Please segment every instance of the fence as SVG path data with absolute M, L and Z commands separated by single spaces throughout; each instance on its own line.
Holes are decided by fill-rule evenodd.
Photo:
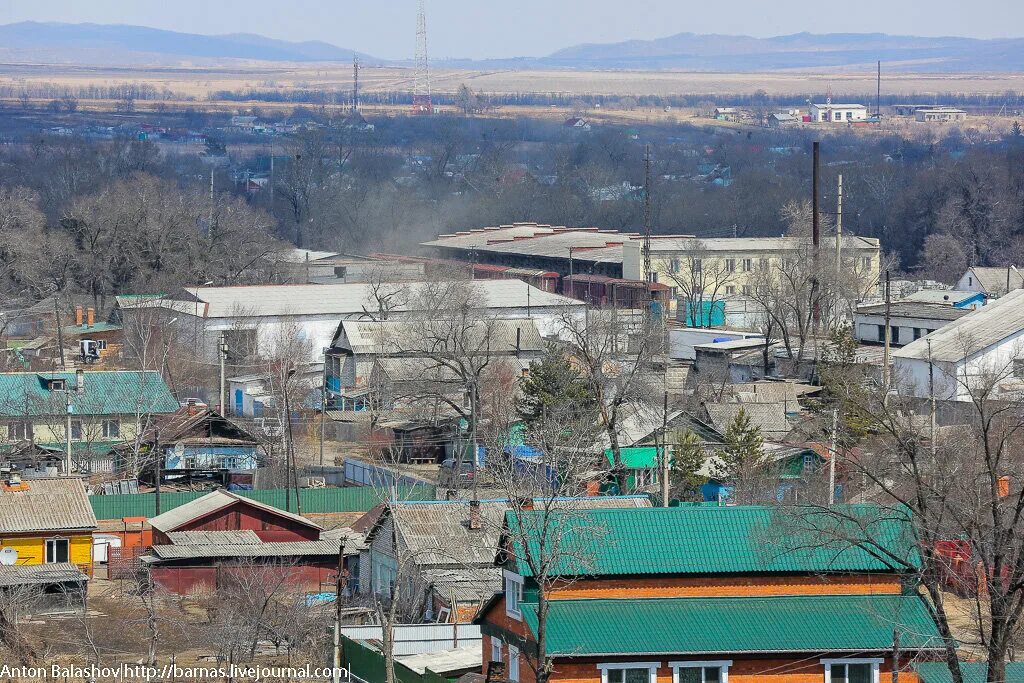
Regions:
M 303 514 L 346 512 L 365 512 L 381 502 L 387 490 L 371 487 L 350 487 L 325 489 L 301 489 L 300 494 Z M 90 502 L 98 520 L 117 520 L 126 517 L 153 517 L 157 515 L 155 494 L 148 493 L 90 496 Z M 284 489 L 237 491 L 238 495 L 284 510 L 287 495 Z M 204 496 L 206 492 L 176 492 L 160 494 L 160 512 L 166 512 Z M 418 484 L 410 486 L 399 485 L 399 498 L 407 500 L 433 500 L 436 496 L 436 487 L 428 484 Z M 291 491 L 288 510 L 293 512 L 297 511 L 295 492 Z
M 396 486 L 400 488 L 432 487 L 434 486 L 425 480 L 409 475 L 398 473 L 383 467 L 355 459 L 349 458 L 344 462 L 344 477 L 345 483 L 365 487 L 388 488 Z

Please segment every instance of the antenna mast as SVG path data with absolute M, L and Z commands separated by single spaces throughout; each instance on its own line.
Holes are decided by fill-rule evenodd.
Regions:
M 353 82 L 352 105 L 352 109 L 353 113 L 358 112 L 359 106 L 359 68 L 360 68 L 358 55 L 353 55 Z
M 417 23 L 415 59 L 416 68 L 413 97 L 413 114 L 433 114 L 430 86 L 429 75 L 429 65 L 427 45 L 427 35 L 425 11 L 425 0 L 419 0 Z
M 652 281 L 651 246 L 651 185 L 650 162 L 650 145 L 645 146 L 645 173 L 644 196 L 644 228 L 643 259 L 644 279 L 647 283 Z

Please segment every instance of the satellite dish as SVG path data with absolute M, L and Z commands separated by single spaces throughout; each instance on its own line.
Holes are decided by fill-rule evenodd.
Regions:
M 7 547 L 0 549 L 0 565 L 7 566 L 15 565 L 18 559 L 18 551 L 14 548 Z

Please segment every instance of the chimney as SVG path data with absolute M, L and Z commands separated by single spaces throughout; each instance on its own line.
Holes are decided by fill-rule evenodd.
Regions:
M 79 327 L 83 326 L 83 307 L 80 305 L 76 305 L 75 310 L 75 325 Z
M 198 414 L 199 410 L 195 399 L 188 399 L 187 404 L 187 416 L 194 416 Z
M 472 500 L 469 504 L 469 530 L 480 530 L 482 526 L 481 521 L 480 500 Z
M 1010 476 L 1000 476 L 997 482 L 997 490 L 999 498 L 1004 498 L 1010 495 Z
M 94 326 L 95 318 L 95 311 L 93 307 L 88 307 L 87 312 L 87 324 L 90 328 Z
M 531 497 L 522 497 L 517 499 L 516 500 L 516 504 L 521 510 L 525 511 L 534 510 L 534 499 Z
M 85 375 L 83 370 L 79 368 L 76 371 L 76 381 L 75 392 L 79 394 L 83 393 L 85 388 L 84 384 L 85 380 Z

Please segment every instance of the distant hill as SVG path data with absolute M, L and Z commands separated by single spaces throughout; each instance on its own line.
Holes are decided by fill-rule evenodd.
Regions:
M 709 70 L 730 72 L 815 69 L 860 69 L 882 59 L 887 70 L 945 72 L 1024 71 L 1024 38 L 985 40 L 957 37 L 935 37 L 898 36 L 878 33 L 860 34 L 821 34 L 801 33 L 762 39 L 746 36 L 681 33 L 666 38 L 603 44 L 583 44 L 563 49 L 539 61 L 547 65 L 583 69 L 658 69 Z
M 7 61 L 35 61 L 65 63 L 121 64 L 151 64 L 210 63 L 226 60 L 290 61 L 351 61 L 355 52 L 321 41 L 289 42 L 253 34 L 199 35 L 131 25 L 77 24 L 50 22 L 20 22 L 0 26 L 0 59 Z M 381 61 L 360 53 L 362 60 L 372 63 Z

